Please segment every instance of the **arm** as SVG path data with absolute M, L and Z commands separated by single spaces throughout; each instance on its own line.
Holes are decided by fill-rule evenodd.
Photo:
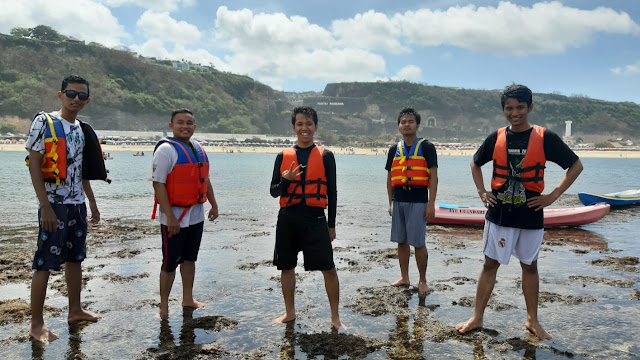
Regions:
M 391 173 L 392 172 L 388 171 L 387 178 L 387 189 L 389 206 L 388 207 L 388 212 L 391 217 L 392 214 L 392 198 L 393 188 L 391 184 Z
M 47 196 L 44 179 L 41 170 L 41 165 L 44 155 L 37 151 L 29 150 L 29 169 L 32 182 L 36 195 L 39 201 L 41 214 L 41 225 L 43 230 L 47 232 L 53 232 L 57 230 L 57 218 L 55 213 L 52 208 Z
M 280 169 L 282 162 L 283 157 L 281 152 L 276 158 L 272 179 L 270 187 L 270 193 L 272 197 L 276 198 L 282 195 L 283 189 L 286 189 L 294 179 L 298 176 L 302 174 L 300 165 L 294 169 L 292 162 L 290 169 L 282 172 L 282 174 L 280 173 Z
M 82 180 L 82 183 L 85 194 L 89 202 L 90 212 L 91 210 L 91 216 L 89 220 L 92 224 L 97 224 L 100 220 L 100 215 L 91 185 L 89 180 Z
M 214 193 L 210 179 L 209 178 L 208 183 L 207 198 L 212 207 L 209 213 L 208 217 L 210 221 L 211 221 L 215 220 L 218 216 L 219 215 L 217 202 L 216 201 Z
M 537 212 L 550 205 L 554 202 L 572 185 L 583 169 L 580 159 L 578 159 L 571 165 L 556 188 L 549 194 L 532 197 L 528 201 L 528 207 L 534 207 Z
M 472 177 L 474 181 L 478 194 L 486 207 L 495 206 L 496 202 L 496 198 L 491 191 L 486 191 L 483 178 L 482 171 L 480 166 L 476 165 L 475 161 L 471 160 L 471 169 Z
M 429 183 L 429 196 L 428 205 L 425 211 L 425 220 L 429 221 L 435 217 L 435 208 L 437 191 L 438 181 L 437 170 L 439 169 L 436 167 L 430 168 Z
M 169 200 L 168 193 L 166 189 L 166 184 L 154 181 L 153 186 L 155 194 L 157 201 L 167 218 L 167 227 L 170 235 L 174 235 L 179 233 L 180 229 L 180 225 L 172 210 Z
M 328 220 L 327 218 L 331 242 L 336 238 L 335 226 L 335 222 L 337 210 L 337 192 L 336 169 L 335 157 L 328 150 L 323 156 L 323 160 L 325 167 L 325 175 L 327 179 L 328 213 Z

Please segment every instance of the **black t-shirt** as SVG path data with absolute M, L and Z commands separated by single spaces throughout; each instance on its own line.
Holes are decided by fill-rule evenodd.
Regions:
M 497 205 L 488 208 L 486 219 L 497 225 L 525 229 L 543 229 L 543 211 L 537 211 L 527 206 L 527 199 L 541 194 L 525 189 L 522 183 L 510 177 L 500 189 L 491 191 L 497 199 Z M 566 145 L 558 135 L 547 129 L 544 136 L 544 152 L 547 162 L 551 161 L 566 170 L 578 160 L 578 156 Z M 516 133 L 507 128 L 506 134 L 507 140 L 507 155 L 508 165 L 511 169 L 512 174 L 518 175 L 522 161 L 527 151 L 530 136 L 533 129 Z M 474 155 L 473 160 L 478 167 L 492 161 L 493 153 L 497 138 L 497 131 L 489 135 Z M 545 184 L 545 188 L 549 188 L 550 184 Z
M 323 161 L 327 183 L 328 208 L 327 221 L 329 228 L 335 228 L 335 223 L 337 203 L 336 170 L 335 158 L 332 152 L 325 148 L 323 154 Z M 276 158 L 270 189 L 270 192 L 273 197 L 279 197 L 282 193 L 282 189 L 287 189 L 291 182 L 286 179 L 281 177 L 281 166 L 283 158 L 283 154 L 281 151 Z M 301 202 L 287 207 L 287 211 L 292 211 L 299 214 L 324 215 L 324 208 L 308 206 L 304 198 Z M 295 147 L 298 164 L 307 165 L 309 156 L 311 151 L 316 145 L 315 144 L 307 148 L 299 148 L 296 144 Z M 307 173 L 303 171 L 301 177 L 304 182 Z
M 406 189 L 400 186 L 393 187 L 392 196 L 393 201 L 417 203 L 420 202 L 424 203 L 428 202 L 428 188 L 426 187 L 413 186 L 409 189 Z M 427 140 L 426 140 L 421 143 L 422 153 L 427 162 L 429 169 L 436 168 L 438 167 L 435 146 Z M 392 164 L 397 150 L 398 145 L 396 144 L 390 147 L 385 168 L 388 172 L 391 171 Z M 405 144 L 404 154 L 407 154 L 413 144 Z M 415 141 L 419 141 L 419 137 L 418 139 Z

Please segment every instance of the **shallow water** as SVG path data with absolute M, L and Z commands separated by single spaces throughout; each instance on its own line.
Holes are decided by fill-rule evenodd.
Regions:
M 454 334 L 452 326 L 470 316 L 473 308 L 459 305 L 464 297 L 473 297 L 482 261 L 481 228 L 428 226 L 429 260 L 428 279 L 433 291 L 422 303 L 414 289 L 395 289 L 387 286 L 400 275 L 394 248 L 389 242 L 390 219 L 387 212 L 385 156 L 338 155 L 338 212 L 334 255 L 341 284 L 341 320 L 350 327 L 345 334 L 329 334 L 329 311 L 321 273 L 306 273 L 299 266 L 296 297 L 297 320 L 289 326 L 270 322 L 284 311 L 277 270 L 269 264 L 273 253 L 277 202 L 268 192 L 275 154 L 211 154 L 213 185 L 222 215 L 212 224 L 207 222 L 197 265 L 195 296 L 209 305 L 191 314 L 183 314 L 180 304 L 181 282 L 177 275 L 171 298 L 169 322 L 163 324 L 157 317 L 158 278 L 161 256 L 157 226 L 149 218 L 153 205 L 151 184 L 147 181 L 151 157 L 135 157 L 125 151 L 106 162 L 114 184 L 93 183 L 104 224 L 93 231 L 89 256 L 83 266 L 89 278 L 82 295 L 89 309 L 105 317 L 95 324 L 70 328 L 66 321 L 66 297 L 50 288 L 46 304 L 64 310 L 61 315 L 46 318 L 47 326 L 61 338 L 45 347 L 33 346 L 26 338 L 29 321 L 0 325 L 0 352 L 7 358 L 44 358 L 81 357 L 86 359 L 208 356 L 222 358 L 367 358 L 530 358 L 632 358 L 640 354 L 639 342 L 640 308 L 633 294 L 640 289 L 638 266 L 619 268 L 592 265 L 591 261 L 613 257 L 639 257 L 640 249 L 637 239 L 640 208 L 634 207 L 613 211 L 599 222 L 582 227 L 547 231 L 539 262 L 541 291 L 558 295 L 559 301 L 541 303 L 539 314 L 542 325 L 555 337 L 552 341 L 536 342 L 524 331 L 525 307 L 520 285 L 520 267 L 515 260 L 500 269 L 493 297 L 501 310 L 486 309 L 485 330 L 462 336 Z M 22 153 L 0 152 L 0 161 L 5 165 L 0 173 L 0 187 L 10 190 L 0 211 L 0 246 L 6 250 L 30 232 L 35 239 L 36 204 Z M 585 172 L 558 202 L 559 206 L 578 206 L 577 191 L 608 192 L 638 188 L 640 159 L 583 159 Z M 466 157 L 440 157 L 438 201 L 457 204 L 478 204 Z M 24 282 L 0 284 L 0 301 L 19 298 L 29 301 L 28 285 Z M 549 165 L 547 188 L 557 184 L 563 173 L 556 165 Z M 589 279 L 629 281 L 632 287 L 619 287 Z M 569 296 L 596 299 L 572 304 Z M 416 281 L 418 275 L 411 259 L 411 278 Z M 130 250 L 131 257 L 115 256 L 124 249 Z M 63 275 L 59 273 L 51 277 L 50 284 Z M 367 307 L 357 307 L 368 298 Z

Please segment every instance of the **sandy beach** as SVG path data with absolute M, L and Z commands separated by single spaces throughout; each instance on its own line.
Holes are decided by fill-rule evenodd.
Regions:
M 228 146 L 224 147 L 218 146 L 205 146 L 206 152 L 215 153 L 278 153 L 283 149 L 280 147 L 248 147 Z M 574 150 L 579 157 L 586 158 L 640 158 L 640 151 L 625 151 L 581 150 Z M 385 148 L 366 148 L 329 146 L 328 148 L 336 154 L 367 155 L 384 155 L 389 151 Z M 108 153 L 128 151 L 129 152 L 144 152 L 150 155 L 153 151 L 153 146 L 145 145 L 102 145 L 103 151 Z M 473 156 L 476 150 L 471 150 L 445 149 L 437 148 L 437 154 L 443 156 Z M 24 144 L 1 144 L 0 151 L 24 151 Z

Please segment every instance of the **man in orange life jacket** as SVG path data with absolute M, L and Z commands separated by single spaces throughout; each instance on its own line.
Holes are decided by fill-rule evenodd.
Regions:
M 203 203 L 208 200 L 211 205 L 211 209 L 208 214 L 208 219 L 213 222 L 218 216 L 218 207 L 209 177 L 209 164 L 207 156 L 202 146 L 191 138 L 196 128 L 195 119 L 192 112 L 187 109 L 177 109 L 172 112 L 170 126 L 174 136 L 161 139 L 156 146 L 153 157 L 152 181 L 157 202 L 160 206 L 160 213 L 163 259 L 160 275 L 160 306 L 159 315 L 161 319 L 168 319 L 168 299 L 175 276 L 175 270 L 179 264 L 183 287 L 182 307 L 197 308 L 206 306 L 202 302 L 195 300 L 192 293 L 195 274 L 195 266 L 202 236 L 205 216 Z
M 390 286 L 410 286 L 409 270 L 410 246 L 414 246 L 417 267 L 419 274 L 419 281 L 418 285 L 419 295 L 424 296 L 430 292 L 426 279 L 428 253 L 426 248 L 425 233 L 426 223 L 435 216 L 435 205 L 438 181 L 437 172 L 437 156 L 434 145 L 428 141 L 417 137 L 417 132 L 421 119 L 420 114 L 408 106 L 400 111 L 397 119 L 399 132 L 403 135 L 403 140 L 390 148 L 385 168 L 388 172 L 387 181 L 387 188 L 389 203 L 388 211 L 392 218 L 391 241 L 398 244 L 398 254 L 401 278 Z
M 86 256 L 87 212 L 85 202 L 85 195 L 88 200 L 91 213 L 90 223 L 96 223 L 101 219 L 89 180 L 84 180 L 82 176 L 83 150 L 85 143 L 85 136 L 76 115 L 90 102 L 88 81 L 78 76 L 69 76 L 62 81 L 61 91 L 57 93 L 62 105 L 59 111 L 36 116 L 32 122 L 26 147 L 29 152 L 29 167 L 31 178 L 39 204 L 39 220 L 38 249 L 35 254 L 33 265 L 33 275 L 31 289 L 31 305 L 32 321 L 29 335 L 37 341 L 45 342 L 54 341 L 58 337 L 45 327 L 43 316 L 43 309 L 50 271 L 59 271 L 63 262 L 65 265 L 65 277 L 67 285 L 69 306 L 68 321 L 96 321 L 101 317 L 82 308 L 80 300 L 82 272 L 81 263 Z
M 331 328 L 336 329 L 345 328 L 340 321 L 338 310 L 339 298 L 339 281 L 333 260 L 332 241 L 336 238 L 335 225 L 337 192 L 336 187 L 336 168 L 334 155 L 329 150 L 314 144 L 313 138 L 317 128 L 318 117 L 316 111 L 309 107 L 296 107 L 291 114 L 292 130 L 297 134 L 297 144 L 293 147 L 282 151 L 276 159 L 269 193 L 275 198 L 280 196 L 280 210 L 278 216 L 274 257 L 274 263 L 281 272 L 281 282 L 286 311 L 284 315 L 273 320 L 281 324 L 296 319 L 294 297 L 296 282 L 295 273 L 298 252 L 302 250 L 304 258 L 304 266 L 307 271 L 322 271 L 331 311 Z M 323 212 L 328 206 L 328 221 Z
M 568 189 L 582 171 L 583 167 L 578 157 L 562 140 L 558 135 L 544 128 L 529 123 L 528 116 L 533 109 L 531 90 L 525 86 L 514 84 L 506 87 L 501 96 L 502 110 L 511 126 L 502 128 L 488 136 L 475 154 L 471 163 L 471 173 L 480 197 L 487 208 L 484 235 L 484 264 L 478 280 L 474 313 L 470 319 L 456 325 L 457 332 L 464 333 L 483 326 L 483 314 L 494 287 L 497 271 L 501 263 L 507 265 L 512 254 L 519 259 L 522 270 L 522 287 L 527 309 L 526 328 L 541 339 L 550 339 L 551 335 L 545 331 L 539 323 L 537 315 L 539 284 L 537 261 L 543 236 L 543 209 L 551 204 Z M 551 193 L 542 196 L 544 185 L 544 172 L 546 160 L 552 161 L 567 170 L 563 178 Z M 481 166 L 493 161 L 493 171 L 490 192 L 485 189 Z

